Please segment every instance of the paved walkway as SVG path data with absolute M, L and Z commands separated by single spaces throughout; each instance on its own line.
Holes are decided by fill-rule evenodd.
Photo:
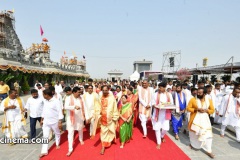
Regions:
M 215 155 L 215 159 L 218 160 L 231 160 L 240 159 L 240 143 L 236 141 L 236 138 L 235 133 L 234 133 L 230 131 L 226 130 L 224 139 L 220 137 L 220 125 L 214 125 L 213 128 L 213 142 L 212 146 L 213 154 Z M 171 139 L 193 160 L 207 160 L 212 159 L 205 154 L 204 150 L 200 150 L 190 149 L 189 146 L 190 143 L 188 135 L 186 135 L 182 133 L 180 133 L 179 138 L 180 136 L 180 140 L 175 140 L 175 139 L 172 132 L 169 131 L 168 134 Z
M 226 131 L 226 133 L 225 138 L 221 138 L 219 135 L 220 126 L 216 124 L 213 128 L 214 137 L 213 138 L 213 151 L 216 157 L 214 158 L 217 160 L 228 160 L 239 159 L 240 155 L 240 143 L 237 142 L 235 136 L 236 135 L 229 131 Z M 6 144 L 0 144 L 0 159 L 9 160 L 37 160 L 41 150 L 41 144 L 19 144 L 12 146 L 10 146 Z M 189 145 L 189 136 L 182 133 L 180 133 L 179 138 L 180 136 L 180 140 L 177 141 L 173 136 L 171 131 L 169 131 L 168 135 L 191 159 L 196 160 L 206 160 L 211 159 L 204 153 L 203 149 L 198 151 L 189 149 L 188 145 Z M 42 137 L 42 131 L 38 123 L 37 126 L 37 133 L 38 137 Z M 30 134 L 29 119 L 29 117 L 27 121 L 27 126 L 25 127 L 29 134 Z M 29 96 L 30 95 L 26 95 L 21 98 L 23 98 L 25 102 Z M 2 122 L 3 116 L 4 115 L 0 114 L 0 122 Z M 0 132 L 0 138 L 3 138 L 4 135 Z M 55 141 L 51 141 L 49 146 L 51 146 L 54 142 Z M 153 149 L 155 149 L 155 146 L 153 146 Z

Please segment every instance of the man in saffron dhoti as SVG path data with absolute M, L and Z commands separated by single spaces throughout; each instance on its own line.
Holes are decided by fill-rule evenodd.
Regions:
M 165 141 L 164 137 L 167 132 L 169 129 L 169 121 L 171 118 L 171 110 L 167 109 L 159 109 L 158 106 L 161 105 L 169 104 L 173 104 L 173 99 L 171 93 L 167 92 L 166 91 L 166 83 L 159 83 L 158 86 L 159 87 L 158 92 L 157 91 L 154 95 L 153 102 L 153 111 L 152 120 L 153 130 L 155 130 L 156 140 L 157 138 L 157 144 L 156 148 L 159 149 L 162 142 L 166 142 Z
M 179 128 L 181 128 L 183 124 L 183 120 L 185 119 L 185 115 L 184 115 L 186 107 L 187 102 L 186 99 L 186 94 L 182 92 L 182 87 L 179 83 L 177 86 L 176 84 L 176 91 L 174 95 L 173 94 L 174 102 L 174 103 L 176 106 L 177 107 L 176 110 L 173 110 L 171 115 L 172 127 L 175 135 L 175 139 L 178 140 L 179 138 L 178 133 L 179 135 Z
M 141 120 L 141 124 L 143 129 L 143 138 L 146 138 L 147 136 L 147 128 L 146 124 L 148 119 L 150 118 L 151 112 L 152 103 L 153 95 L 153 90 L 149 85 L 147 80 L 144 80 L 142 83 L 143 86 L 141 88 L 140 86 L 138 91 L 139 99 L 139 119 Z
M 72 91 L 72 95 L 67 97 L 66 97 L 64 106 L 67 114 L 66 115 L 66 122 L 68 133 L 68 144 L 69 150 L 67 154 L 67 156 L 70 156 L 73 150 L 73 143 L 74 135 L 74 131 L 77 130 L 79 134 L 79 140 L 81 145 L 83 145 L 84 144 L 83 139 L 83 133 L 84 123 L 85 117 L 89 117 L 84 115 L 84 114 L 88 114 L 88 112 L 85 112 L 86 110 L 85 104 L 83 99 L 80 96 L 80 88 L 78 87 L 74 87 Z
M 240 142 L 240 97 L 239 99 L 240 93 L 240 89 L 238 88 L 234 88 L 232 93 L 223 97 L 223 98 L 219 112 L 219 114 L 222 118 L 221 132 L 220 130 L 221 137 L 224 137 L 224 133 L 227 125 L 230 125 L 235 128 L 236 133 L 237 141 Z
M 210 123 L 209 115 L 210 115 L 214 113 L 214 109 L 213 105 L 212 100 L 207 97 L 204 88 L 198 88 L 197 98 L 192 98 L 188 104 L 187 109 L 190 113 L 190 118 L 188 127 L 189 131 L 190 143 L 190 148 L 203 149 L 207 152 L 207 154 L 210 158 L 214 158 L 214 156 L 212 152 L 212 136 L 213 138 L 212 130 L 211 121 Z
M 95 118 L 96 116 L 95 120 L 93 136 L 95 135 L 97 126 L 98 126 L 98 121 L 100 124 L 100 129 L 101 127 L 100 136 L 102 147 L 100 154 L 104 155 L 105 149 L 106 147 L 110 147 L 111 145 L 111 143 L 114 139 L 116 142 L 116 123 L 119 117 L 119 113 L 117 108 L 117 104 L 116 100 L 114 96 L 109 94 L 109 87 L 106 85 L 104 85 L 102 90 L 103 94 L 100 98 L 100 102 L 101 106 L 97 108 L 96 107 Z
M 121 145 L 120 148 L 123 148 L 125 143 L 129 141 L 132 137 L 133 125 L 133 110 L 132 103 L 129 103 L 127 100 L 127 95 L 123 95 L 121 99 L 122 103 L 120 110 L 119 127 L 119 132 Z
M 5 133 L 5 136 L 10 139 L 17 138 L 27 138 L 28 136 L 28 135 L 23 126 L 24 125 L 26 125 L 26 121 L 24 117 L 25 110 L 24 107 L 24 101 L 19 97 L 17 97 L 17 91 L 15 90 L 10 90 L 9 92 L 9 96 L 1 102 L 1 104 L 0 111 L 4 111 L 4 116 L 2 128 L 2 132 Z

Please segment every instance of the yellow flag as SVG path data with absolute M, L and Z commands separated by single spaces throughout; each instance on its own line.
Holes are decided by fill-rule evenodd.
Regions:
M 12 11 L 14 14 L 15 11 L 13 7 Z

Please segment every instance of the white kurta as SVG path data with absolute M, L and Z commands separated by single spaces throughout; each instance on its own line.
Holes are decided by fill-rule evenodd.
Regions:
M 57 84 L 53 87 L 55 87 L 55 92 L 59 94 L 62 92 L 63 92 L 62 86 L 59 84 L 58 86 Z
M 230 95 L 226 95 L 223 99 L 221 105 L 220 112 L 219 110 L 219 115 L 223 115 L 222 120 L 222 125 L 226 125 L 224 126 L 230 125 L 234 127 L 240 127 L 240 119 L 238 114 L 236 114 L 237 101 L 240 101 L 240 99 L 235 98 L 231 93 Z M 230 101 L 229 99 L 230 97 Z M 229 105 L 228 103 L 229 101 Z
M 94 114 L 95 116 L 95 111 L 97 104 L 94 104 L 98 102 L 95 102 L 99 100 L 98 97 L 99 97 L 97 93 L 94 92 L 90 94 L 87 91 L 83 96 L 86 106 L 86 111 L 84 111 L 89 113 L 86 114 L 86 118 L 87 120 L 91 119 L 90 122 L 90 136 L 92 136 L 93 129 L 95 117 Z
M 42 113 L 41 117 L 44 118 L 43 123 L 44 124 L 52 124 L 59 123 L 57 122 L 63 118 L 63 116 L 62 111 L 59 100 L 53 97 L 49 100 L 44 100 L 44 104 Z
M 156 110 L 155 107 L 153 112 L 152 119 L 153 130 L 158 130 L 162 129 L 165 130 L 169 130 L 169 120 L 166 120 L 166 111 L 165 109 L 159 110 L 159 113 L 158 120 L 156 123 L 155 118 Z M 171 94 L 164 92 L 166 93 L 161 93 L 160 96 L 159 103 L 164 103 L 168 102 L 167 94 L 169 94 L 170 102 L 172 105 L 173 103 L 173 99 Z M 155 93 L 154 96 L 154 102 L 153 100 L 154 105 L 156 105 L 158 93 Z
M 84 104 L 84 100 L 82 99 L 83 100 L 83 104 L 84 106 L 82 106 L 79 98 L 77 98 L 73 97 L 74 101 L 74 105 L 70 105 L 71 97 L 72 96 L 68 96 L 67 98 L 66 96 L 65 102 L 65 106 L 64 104 L 66 111 L 66 118 L 67 130 L 71 129 L 78 130 L 82 130 L 84 127 L 84 119 L 83 115 L 84 113 L 82 113 L 82 108 L 84 108 L 84 110 L 87 110 L 85 106 Z M 72 124 L 70 116 L 70 111 L 73 110 L 74 110 L 74 120 L 75 118 L 74 124 Z M 80 106 L 80 109 L 78 110 L 75 109 L 75 106 Z M 86 111 L 85 114 L 87 115 L 87 113 Z M 87 117 L 89 116 L 87 116 L 85 116 Z
M 87 92 L 83 95 L 86 106 L 86 112 L 88 112 L 88 114 L 86 118 L 87 119 L 93 118 L 94 115 L 95 105 L 94 103 L 96 98 L 98 99 L 98 95 L 97 94 L 93 92 L 94 93 L 90 94 Z
M 150 88 L 148 91 L 148 87 L 146 90 L 145 88 L 145 96 L 144 94 L 142 98 L 142 88 L 139 88 L 138 91 L 139 101 L 139 105 L 141 105 L 144 107 L 147 107 L 149 105 L 151 108 L 154 103 L 154 99 L 153 101 L 154 97 L 153 99 L 154 93 L 153 88 L 149 87 Z M 140 120 L 145 122 L 145 120 L 146 122 L 148 117 L 145 115 L 141 113 L 144 112 L 143 109 L 141 111 L 141 106 L 140 106 L 139 111 L 140 112 L 139 117 Z M 150 97 L 149 95 L 150 93 Z M 151 99 L 148 99 L 149 98 Z
M 85 112 L 85 116 L 87 119 L 88 115 L 87 109 L 85 106 L 84 100 L 82 97 L 82 104 L 80 98 L 76 98 L 72 95 L 67 97 L 66 96 L 64 107 L 65 105 L 66 113 L 66 122 L 68 133 L 68 140 L 69 152 L 72 152 L 73 150 L 73 146 L 74 130 L 78 130 L 79 136 L 79 141 L 82 142 L 83 142 L 83 137 L 84 119 L 85 119 L 84 117 L 83 108 Z M 71 111 L 74 111 L 74 122 L 71 121 Z M 75 106 L 79 106 L 80 108 L 79 110 L 75 109 Z M 70 103 L 72 98 L 74 102 L 74 105 Z

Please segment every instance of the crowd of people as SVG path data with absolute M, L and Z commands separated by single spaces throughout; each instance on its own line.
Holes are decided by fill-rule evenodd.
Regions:
M 95 137 L 98 128 L 100 128 L 100 136 L 102 147 L 100 152 L 103 156 L 106 147 L 110 147 L 112 142 L 116 141 L 116 132 L 119 132 L 120 148 L 124 148 L 124 145 L 132 139 L 133 133 L 133 129 L 137 123 L 141 123 L 143 138 L 147 138 L 148 132 L 147 123 L 150 119 L 152 123 L 152 128 L 155 132 L 156 138 L 156 148 L 161 149 L 161 143 L 166 143 L 165 135 L 169 130 L 171 125 L 176 140 L 179 140 L 180 130 L 183 130 L 183 134 L 189 134 L 190 142 L 190 148 L 204 149 L 209 157 L 214 158 L 212 151 L 212 142 L 213 136 L 212 129 L 212 125 L 217 124 L 221 124 L 221 129 L 220 136 L 224 138 L 224 131 L 229 124 L 235 128 L 237 141 L 240 142 L 240 85 L 237 83 L 231 83 L 228 81 L 221 83 L 216 81 L 214 85 L 209 82 L 200 81 L 194 86 L 187 80 L 183 82 L 175 82 L 171 81 L 165 82 L 157 82 L 144 80 L 131 82 L 126 80 L 118 82 L 95 82 L 91 79 L 87 79 L 89 81 L 81 83 L 77 81 L 73 84 L 66 86 L 64 81 L 58 82 L 53 86 L 49 83 L 42 84 L 37 81 L 34 87 L 31 91 L 31 96 L 27 101 L 25 106 L 23 99 L 18 96 L 18 92 L 14 89 L 7 89 L 3 87 L 9 93 L 1 93 L 2 100 L 0 111 L 4 111 L 4 118 L 2 130 L 7 138 L 27 138 L 28 134 L 23 126 L 26 125 L 27 113 L 30 112 L 30 139 L 36 138 L 36 123 L 39 122 L 42 127 L 44 139 L 52 139 L 53 134 L 55 134 L 56 147 L 58 150 L 64 123 L 68 132 L 68 151 L 67 156 L 71 156 L 73 149 L 74 131 L 78 131 L 80 144 L 84 146 L 83 135 L 83 130 L 86 125 L 91 140 Z M 41 157 L 48 155 L 48 144 L 42 144 Z

